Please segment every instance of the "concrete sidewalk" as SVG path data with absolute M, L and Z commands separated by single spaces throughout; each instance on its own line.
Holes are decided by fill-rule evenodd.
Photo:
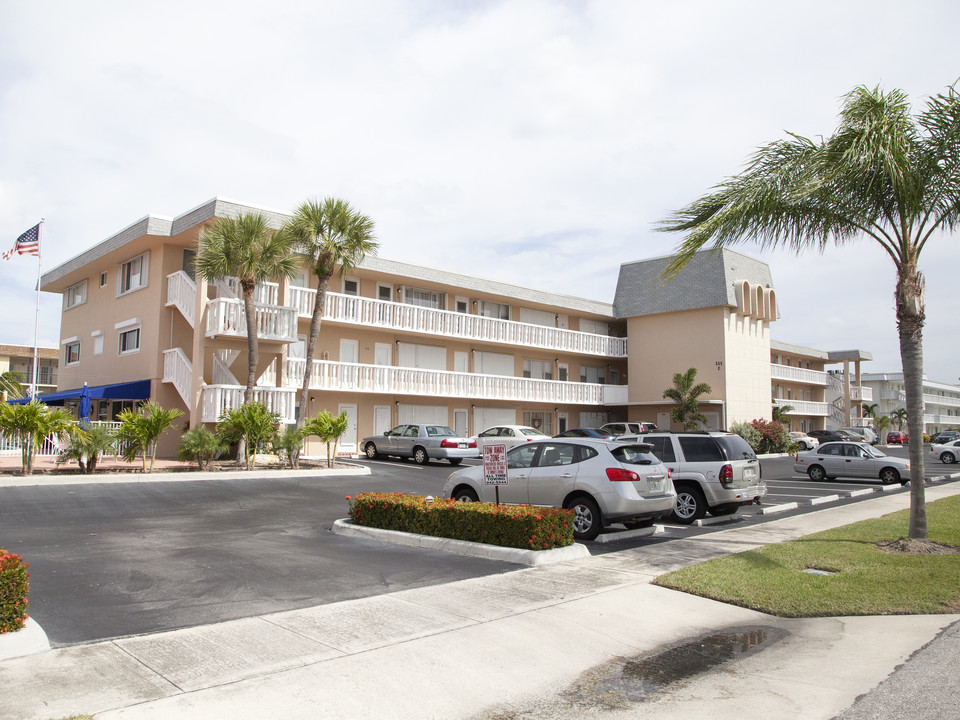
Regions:
M 663 572 L 714 557 L 796 537 L 909 507 L 908 493 L 887 493 L 861 502 L 763 523 L 551 565 L 340 603 L 157 634 L 65 648 L 0 662 L 0 718 L 48 720 L 76 713 L 96 714 L 96 718 L 477 718 L 688 717 L 699 714 L 715 718 L 771 717 L 830 718 L 850 708 L 861 694 L 870 693 L 919 648 L 931 642 L 960 615 L 782 619 L 649 585 L 649 580 Z M 756 639 L 756 647 L 731 661 L 659 690 L 640 703 L 637 687 L 629 686 L 626 660 L 705 636 L 738 631 Z M 956 683 L 960 643 L 942 641 L 937 662 L 949 663 Z M 960 483 L 927 486 L 928 502 L 960 492 Z M 924 717 L 922 706 L 913 704 L 911 717 Z M 955 699 L 958 687 L 944 689 Z

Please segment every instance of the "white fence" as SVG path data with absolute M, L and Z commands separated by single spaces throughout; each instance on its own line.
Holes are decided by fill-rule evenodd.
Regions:
M 69 440 L 59 440 L 53 435 L 48 435 L 43 441 L 40 448 L 35 455 L 37 457 L 56 457 L 62 449 L 68 446 Z M 16 439 L 0 434 L 0 455 L 20 455 L 22 451 L 21 445 Z M 96 421 L 89 424 L 108 428 L 114 431 L 120 427 L 121 422 Z

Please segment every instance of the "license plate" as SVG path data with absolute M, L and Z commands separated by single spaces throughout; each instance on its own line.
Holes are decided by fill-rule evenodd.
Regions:
M 663 489 L 663 480 L 648 480 L 649 490 L 652 492 L 661 492 Z
M 462 449 L 466 449 L 468 445 L 467 444 L 466 442 L 462 442 L 458 444 L 458 447 Z
M 744 469 L 744 479 L 750 479 L 756 477 L 756 469 L 754 468 L 748 467 Z

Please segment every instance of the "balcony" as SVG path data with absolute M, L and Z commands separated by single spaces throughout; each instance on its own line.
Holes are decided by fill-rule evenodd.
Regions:
M 322 320 L 424 334 L 552 350 L 587 355 L 625 358 L 627 354 L 627 339 L 486 317 L 328 292 Z M 308 288 L 290 287 L 289 302 L 301 317 L 312 317 L 316 291 Z
M 207 308 L 206 337 L 214 337 L 219 335 L 234 337 L 247 337 L 246 320 L 243 302 L 238 299 L 219 297 L 208 301 Z M 297 342 L 297 318 L 295 310 L 289 307 L 256 303 L 255 307 L 256 313 L 256 331 L 259 339 L 268 341 Z
M 626 402 L 627 386 L 616 386 L 444 371 L 326 361 L 314 361 L 309 386 L 314 389 L 357 392 L 505 401 L 587 405 L 622 404 Z M 288 385 L 299 387 L 304 370 L 304 359 L 288 359 L 284 367 Z
M 829 403 L 821 402 L 816 402 L 778 398 L 773 400 L 773 404 L 778 407 L 789 405 L 794 408 L 785 414 L 793 416 L 828 417 L 830 413 L 830 407 Z
M 224 385 L 207 385 L 202 388 L 201 403 L 201 422 L 210 423 L 218 422 L 223 414 L 242 405 L 245 390 L 244 386 Z M 278 413 L 283 424 L 296 423 L 296 402 L 297 390 L 293 388 L 255 387 L 253 401 L 263 403 L 270 411 Z
M 783 380 L 800 383 L 815 385 L 823 387 L 827 385 L 827 372 L 810 370 L 797 367 L 778 364 L 771 364 L 771 379 Z

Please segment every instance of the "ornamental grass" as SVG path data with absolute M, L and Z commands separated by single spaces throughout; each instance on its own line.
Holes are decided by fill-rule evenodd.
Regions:
M 530 550 L 548 550 L 573 544 L 573 512 L 569 510 L 529 506 L 503 505 L 475 502 L 459 502 L 444 498 L 428 499 L 421 496 L 398 493 L 375 493 L 363 492 L 352 498 L 348 496 L 350 518 L 356 525 Z

